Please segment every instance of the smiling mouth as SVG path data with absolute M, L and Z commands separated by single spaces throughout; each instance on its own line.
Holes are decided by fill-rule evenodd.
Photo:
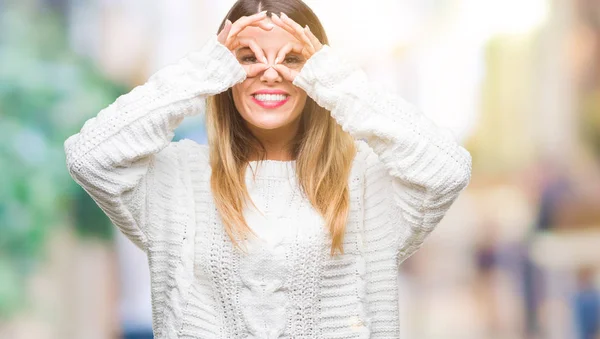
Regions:
M 290 97 L 289 95 L 281 94 L 274 95 L 270 94 L 258 94 L 251 96 L 253 101 L 260 106 L 266 108 L 274 108 L 279 107 L 283 105 L 288 101 Z
M 289 95 L 285 94 L 255 94 L 251 96 L 258 101 L 267 103 L 272 102 L 278 102 L 285 101 L 288 97 L 289 99 Z

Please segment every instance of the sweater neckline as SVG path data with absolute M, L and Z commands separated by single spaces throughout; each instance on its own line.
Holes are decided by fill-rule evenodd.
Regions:
M 246 171 L 246 175 L 251 178 L 255 172 L 257 178 L 292 178 L 296 176 L 296 160 L 270 160 L 265 160 L 248 161 L 248 167 Z

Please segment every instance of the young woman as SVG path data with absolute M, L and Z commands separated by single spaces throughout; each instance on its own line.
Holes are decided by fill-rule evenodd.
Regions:
M 397 338 L 399 334 L 397 278 L 399 265 L 417 250 L 470 180 L 471 156 L 447 131 L 438 127 L 407 102 L 368 81 L 364 73 L 329 47 L 323 28 L 314 13 L 300 0 L 240 0 L 233 6 L 216 34 L 199 50 L 154 74 L 147 83 L 118 98 L 64 143 L 70 175 L 95 199 L 116 226 L 147 254 L 151 270 L 154 334 L 158 338 Z M 186 116 L 206 113 L 209 143 L 206 147 L 188 140 L 172 142 L 173 132 Z

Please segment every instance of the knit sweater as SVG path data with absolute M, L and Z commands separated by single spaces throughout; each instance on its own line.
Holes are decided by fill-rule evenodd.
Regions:
M 257 170 L 256 179 L 246 170 L 248 188 L 261 213 L 250 210 L 243 211 L 249 223 L 265 241 L 253 243 L 247 255 L 236 250 L 225 231 L 210 190 L 211 171 L 207 147 L 188 140 L 173 142 L 174 130 L 186 116 L 204 113 L 207 98 L 245 80 L 246 74 L 234 55 L 213 36 L 203 47 L 151 76 L 147 82 L 122 96 L 85 123 L 80 132 L 67 139 L 65 145 L 68 170 L 75 181 L 84 188 L 117 227 L 147 255 L 150 268 L 153 329 L 157 338 L 399 338 L 399 324 L 397 280 L 399 265 L 419 248 L 471 179 L 471 155 L 458 144 L 451 132 L 433 123 L 411 104 L 371 82 L 359 67 L 345 60 L 327 44 L 309 59 L 293 82 L 318 104 L 327 109 L 340 126 L 355 138 L 357 149 L 349 177 L 350 207 L 343 244 L 344 255 L 330 256 L 331 238 L 322 218 L 300 192 L 295 180 L 294 161 L 250 162 Z

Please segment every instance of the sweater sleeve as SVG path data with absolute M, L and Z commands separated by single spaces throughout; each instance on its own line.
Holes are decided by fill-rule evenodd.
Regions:
M 440 221 L 459 194 L 469 184 L 471 173 L 471 156 L 456 140 L 451 132 L 436 125 L 412 105 L 378 85 L 369 81 L 365 73 L 357 66 L 344 60 L 327 45 L 312 56 L 295 79 L 294 84 L 305 90 L 309 96 L 321 106 L 327 109 L 342 128 L 356 139 L 365 140 L 357 143 L 367 149 L 363 154 L 365 168 L 365 182 L 364 199 L 365 213 L 369 213 L 368 222 L 377 222 L 389 229 L 394 243 L 398 265 L 415 252 L 422 244 L 426 237 Z
M 246 78 L 246 73 L 231 51 L 221 44 L 215 35 L 200 49 L 190 53 L 176 63 L 163 68 L 151 76 L 145 84 L 136 87 L 99 112 L 96 116 L 86 121 L 79 133 L 68 138 L 64 144 L 67 166 L 71 176 L 95 201 L 117 227 L 142 250 L 147 250 L 149 239 L 146 219 L 147 193 L 152 187 L 146 187 L 148 172 L 157 154 L 163 150 L 169 151 L 175 128 L 188 116 L 204 113 L 207 97 L 222 92 Z

